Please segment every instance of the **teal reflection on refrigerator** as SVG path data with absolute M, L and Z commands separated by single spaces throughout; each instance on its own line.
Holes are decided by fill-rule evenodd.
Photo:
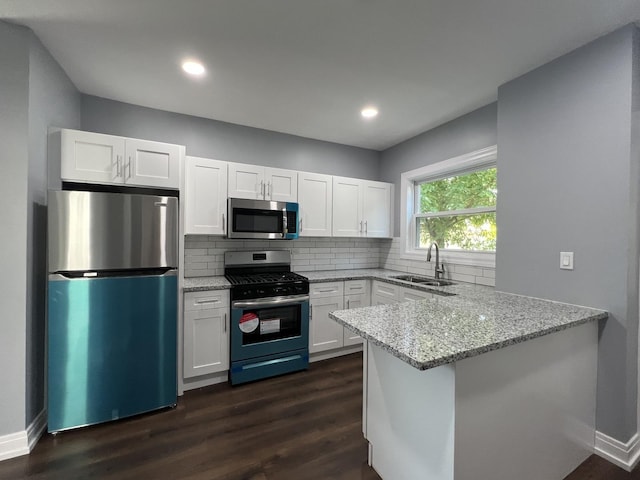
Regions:
M 49 193 L 48 363 L 48 431 L 53 432 L 105 422 L 175 405 L 177 397 L 176 347 L 177 343 L 177 199 L 172 197 L 108 193 L 63 191 Z

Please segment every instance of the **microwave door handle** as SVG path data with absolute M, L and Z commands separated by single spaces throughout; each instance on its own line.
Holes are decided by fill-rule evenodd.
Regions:
M 282 236 L 284 239 L 286 235 L 288 230 L 287 226 L 287 212 L 285 209 L 283 212 L 283 221 L 282 225 L 283 225 L 282 232 Z

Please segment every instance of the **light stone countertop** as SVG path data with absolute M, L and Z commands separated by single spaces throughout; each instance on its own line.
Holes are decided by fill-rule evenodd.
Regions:
M 606 319 L 609 315 L 605 311 L 534 298 L 498 292 L 486 286 L 484 290 L 475 289 L 472 296 L 435 296 L 431 299 L 404 303 L 384 305 L 331 312 L 329 317 L 417 369 L 425 370 L 501 348 L 591 321 Z
M 391 278 L 395 276 L 408 274 L 404 272 L 382 269 L 354 269 L 352 270 L 334 270 L 303 272 L 298 273 L 308 278 L 311 283 L 340 281 L 364 279 L 380 280 L 405 287 L 428 292 L 471 296 L 476 292 L 493 291 L 491 287 L 482 286 L 458 282 L 454 285 L 445 287 L 427 287 Z M 230 289 L 232 285 L 222 276 L 211 276 L 207 277 L 193 277 L 185 278 L 183 292 Z
M 331 318 L 400 359 L 420 370 L 424 370 L 494 350 L 591 321 L 606 319 L 609 315 L 605 311 L 534 298 L 498 292 L 491 287 L 458 282 L 454 285 L 443 287 L 427 287 L 392 278 L 407 273 L 383 269 L 356 269 L 301 272 L 312 283 L 365 279 L 378 280 L 408 288 L 436 293 L 432 299 L 338 311 L 328 314 Z M 228 289 L 232 286 L 223 276 L 185 278 L 183 292 Z

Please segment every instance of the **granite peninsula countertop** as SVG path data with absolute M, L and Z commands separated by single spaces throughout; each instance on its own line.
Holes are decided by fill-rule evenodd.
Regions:
M 424 370 L 474 356 L 585 323 L 608 318 L 608 313 L 604 311 L 562 303 L 494 291 L 486 287 L 482 289 L 469 289 L 470 296 L 435 296 L 431 299 L 404 303 L 383 305 L 331 312 L 329 316 L 349 329 L 417 369 Z

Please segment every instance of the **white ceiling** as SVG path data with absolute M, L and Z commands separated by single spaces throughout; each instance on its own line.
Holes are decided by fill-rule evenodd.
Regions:
M 81 92 L 125 102 L 318 139 L 381 150 L 496 100 L 498 86 L 622 25 L 640 20 L 640 0 L 128 0 L 0 0 L 0 18 L 31 27 Z M 203 60 L 209 73 L 201 80 L 188 79 L 179 69 L 182 59 L 189 56 Z M 377 105 L 381 115 L 366 122 L 358 113 L 365 104 Z

